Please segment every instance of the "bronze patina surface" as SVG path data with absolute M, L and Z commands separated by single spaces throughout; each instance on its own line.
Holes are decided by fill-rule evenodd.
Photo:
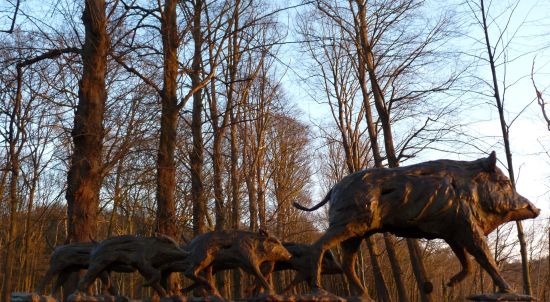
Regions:
M 45 288 L 51 279 L 57 276 L 57 278 L 53 287 L 51 294 L 56 294 L 60 287 L 65 283 L 72 273 L 88 268 L 91 250 L 98 244 L 95 242 L 79 242 L 56 247 L 50 258 L 50 265 L 45 275 L 42 279 L 37 289 L 37 293 L 41 294 L 41 295 L 45 293 Z M 107 272 L 102 272 L 99 276 L 102 281 L 104 286 L 110 285 L 107 290 L 114 295 L 118 294 L 116 288 L 110 284 L 109 275 Z
M 270 273 L 275 262 L 278 261 L 291 259 L 292 255 L 286 250 L 278 239 L 269 235 L 266 231 L 255 232 L 236 230 L 225 230 L 205 233 L 194 238 L 185 248 L 191 253 L 185 264 L 187 267 L 184 271 L 185 276 L 193 280 L 200 286 L 206 286 L 209 292 L 215 296 L 221 297 L 218 291 L 212 281 L 212 271 L 214 262 L 218 262 L 218 269 L 221 270 L 230 268 L 239 267 L 254 275 L 262 286 L 270 292 L 272 292 L 272 288 L 261 271 L 260 266 L 266 262 L 270 267 L 266 270 Z M 198 274 L 203 271 L 205 272 L 205 277 Z
M 287 242 L 282 245 L 292 254 L 292 258 L 289 260 L 283 260 L 275 262 L 274 271 L 290 270 L 294 270 L 296 273 L 294 278 L 289 285 L 285 288 L 283 292 L 287 293 L 294 287 L 304 280 L 310 282 L 313 276 L 311 273 L 312 268 L 311 263 L 311 245 L 302 243 L 293 243 Z M 330 250 L 329 250 L 324 253 L 322 261 L 321 273 L 326 275 L 333 274 L 340 274 L 344 272 L 341 267 Z
M 324 199 L 312 208 L 307 208 L 295 203 L 296 207 L 310 212 L 329 202 L 329 227 L 325 233 L 313 246 L 312 288 L 320 290 L 320 272 L 322 256 L 329 248 L 341 243 L 343 254 L 343 268 L 354 293 L 360 296 L 368 296 L 354 270 L 355 260 L 359 246 L 363 238 L 377 232 L 390 232 L 398 236 L 415 238 L 444 239 L 449 245 L 461 263 L 463 269 L 450 279 L 448 285 L 452 286 L 465 278 L 470 269 L 467 252 L 472 255 L 489 274 L 501 292 L 511 292 L 511 288 L 501 275 L 487 245 L 485 237 L 498 226 L 506 222 L 537 217 L 540 211 L 530 202 L 514 190 L 510 181 L 496 165 L 496 156 L 494 152 L 488 157 L 472 161 L 436 160 L 403 167 L 383 169 L 367 169 L 349 175 L 333 186 Z
M 150 237 L 145 237 L 129 235 L 124 235 L 110 238 L 102 241 L 93 249 L 90 255 L 90 264 L 87 272 L 80 281 L 78 287 L 80 292 L 89 292 L 89 288 L 98 275 L 105 271 L 130 272 L 138 271 L 146 278 L 146 285 L 152 286 L 160 296 L 167 296 L 166 290 L 160 285 L 161 275 L 160 267 L 167 263 L 178 261 L 187 257 L 188 252 L 181 249 L 175 241 L 169 237 L 161 235 Z

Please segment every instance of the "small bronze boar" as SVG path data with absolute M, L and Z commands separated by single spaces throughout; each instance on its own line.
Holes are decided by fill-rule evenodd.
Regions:
M 311 281 L 313 276 L 311 273 L 312 268 L 311 265 L 311 245 L 302 243 L 295 243 L 287 242 L 282 245 L 292 254 L 292 258 L 289 260 L 276 261 L 273 271 L 292 270 L 296 271 L 296 275 L 289 285 L 283 291 L 287 292 L 298 284 L 303 281 Z M 324 256 L 322 262 L 321 273 L 326 275 L 333 274 L 340 274 L 344 272 L 341 267 L 330 250 L 329 250 L 324 253 Z
M 88 289 L 99 274 L 105 271 L 130 272 L 139 271 L 147 280 L 145 285 L 149 285 L 153 287 L 162 298 L 167 295 L 166 290 L 160 285 L 161 275 L 160 267 L 167 263 L 178 261 L 187 258 L 188 252 L 181 249 L 175 241 L 168 236 L 160 235 L 150 237 L 146 237 L 127 235 L 123 235 L 106 239 L 97 245 L 92 251 L 90 255 L 90 264 L 87 272 L 80 281 L 78 287 L 80 292 L 88 292 Z
M 265 262 L 260 266 L 260 270 L 265 278 L 268 279 L 270 274 L 274 271 L 292 270 L 296 271 L 296 275 L 289 285 L 283 291 L 287 292 L 302 281 L 311 281 L 311 263 L 310 259 L 311 253 L 311 246 L 307 244 L 288 242 L 282 244 L 292 256 L 289 260 L 286 259 L 273 262 Z M 242 268 L 242 264 L 228 258 L 231 258 L 226 255 L 227 251 L 220 250 L 209 268 L 210 270 L 205 277 L 212 283 L 212 276 L 208 274 L 214 274 L 221 271 L 233 269 Z M 322 274 L 340 274 L 344 272 L 329 249 L 324 255 L 322 267 Z M 168 272 L 181 271 L 185 270 L 187 264 L 183 262 L 166 265 L 167 269 L 162 272 Z M 185 292 L 192 290 L 197 287 L 196 283 L 182 290 Z
M 511 292 L 511 289 L 501 275 L 487 245 L 485 237 L 498 226 L 506 222 L 537 217 L 540 211 L 525 198 L 515 191 L 510 181 L 496 165 L 496 156 L 494 151 L 489 157 L 471 161 L 437 160 L 404 167 L 384 169 L 369 169 L 350 174 L 334 185 L 323 200 L 312 208 L 306 208 L 294 202 L 294 206 L 302 210 L 312 211 L 329 202 L 329 227 L 323 236 L 313 244 L 313 274 L 312 287 L 316 290 L 320 290 L 320 261 L 325 251 L 342 242 L 343 258 L 343 268 L 354 291 L 362 295 L 367 295 L 356 274 L 354 268 L 358 248 L 363 238 L 377 232 L 390 232 L 403 237 L 435 239 L 440 238 L 446 241 L 461 262 L 462 270 L 452 277 L 448 285 L 451 286 L 464 279 L 470 268 L 466 252 L 470 253 L 490 275 L 501 292 Z
M 97 245 L 97 242 L 79 242 L 56 247 L 50 258 L 50 265 L 45 275 L 42 279 L 37 289 L 37 293 L 43 295 L 47 284 L 53 277 L 58 276 L 52 291 L 51 294 L 56 294 L 60 287 L 67 281 L 71 274 L 88 268 L 91 250 Z M 116 295 L 117 291 L 115 287 L 112 286 L 107 272 L 103 272 L 99 276 L 103 284 L 111 294 Z
M 272 287 L 267 281 L 259 267 L 264 263 L 273 263 L 277 261 L 291 259 L 291 255 L 275 237 L 271 236 L 266 231 L 254 232 L 238 230 L 211 231 L 210 232 L 197 236 L 187 245 L 186 250 L 190 251 L 191 253 L 186 262 L 187 267 L 184 271 L 185 276 L 195 281 L 198 286 L 206 286 L 208 291 L 213 295 L 221 297 L 217 289 L 213 284 L 212 279 L 212 266 L 215 262 L 223 264 L 229 268 L 239 267 L 254 275 L 265 289 L 272 293 Z M 206 269 L 206 273 L 205 277 L 199 275 L 199 273 Z

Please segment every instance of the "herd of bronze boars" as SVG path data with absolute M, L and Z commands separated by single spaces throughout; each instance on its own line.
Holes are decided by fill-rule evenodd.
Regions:
M 359 247 L 364 238 L 378 232 L 389 232 L 399 236 L 411 238 L 442 239 L 447 242 L 463 268 L 451 278 L 447 285 L 452 286 L 464 279 L 470 271 L 469 254 L 487 271 L 500 293 L 510 294 L 512 289 L 502 276 L 487 245 L 486 236 L 498 226 L 506 222 L 538 217 L 540 211 L 532 203 L 516 192 L 511 182 L 496 165 L 496 156 L 494 152 L 488 157 L 471 161 L 437 160 L 396 168 L 367 169 L 348 175 L 334 185 L 323 200 L 311 209 L 295 203 L 296 208 L 311 212 L 329 202 L 329 227 L 317 241 L 311 244 L 283 242 L 264 231 L 254 232 L 239 230 L 212 231 L 198 236 L 188 243 L 180 245 L 171 238 L 161 235 L 149 237 L 128 235 L 109 238 L 100 242 L 67 244 L 56 248 L 51 257 L 50 267 L 37 289 L 43 295 L 47 284 L 53 277 L 58 276 L 53 289 L 54 294 L 73 271 L 88 269 L 80 279 L 76 295 L 91 294 L 90 286 L 98 278 L 102 279 L 103 290 L 115 296 L 119 292 L 111 283 L 110 272 L 139 272 L 160 297 L 168 296 L 167 276 L 174 272 L 181 272 L 195 283 L 183 292 L 202 286 L 209 295 L 222 298 L 213 281 L 212 274 L 223 270 L 240 268 L 256 277 L 258 290 L 268 294 L 274 294 L 269 275 L 274 271 L 290 269 L 297 272 L 295 278 L 285 291 L 302 281 L 310 282 L 313 295 L 326 295 L 320 284 L 320 274 L 346 274 L 352 296 L 369 301 L 368 293 L 356 274 L 355 265 Z M 342 253 L 342 265 L 330 252 L 330 248 L 340 244 Z

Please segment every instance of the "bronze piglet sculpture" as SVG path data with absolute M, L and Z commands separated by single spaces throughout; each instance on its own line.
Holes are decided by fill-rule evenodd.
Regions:
M 55 295 L 62 285 L 67 281 L 71 274 L 88 268 L 91 250 L 97 245 L 97 242 L 79 242 L 77 243 L 67 244 L 56 247 L 50 258 L 50 267 L 41 281 L 37 289 L 37 293 L 44 294 L 46 286 L 53 277 L 57 276 L 57 278 L 51 293 Z M 108 272 L 102 272 L 99 276 L 102 281 L 104 286 L 108 286 L 108 290 L 111 294 L 116 295 L 118 290 L 111 284 Z
M 225 230 L 205 233 L 196 237 L 186 246 L 186 250 L 190 251 L 190 255 L 185 262 L 187 267 L 184 271 L 185 276 L 195 281 L 198 286 L 205 286 L 210 293 L 216 296 L 221 297 L 219 292 L 212 282 L 212 271 L 217 262 L 217 269 L 222 270 L 228 268 L 239 267 L 254 275 L 259 283 L 270 292 L 272 292 L 272 287 L 267 281 L 263 273 L 260 268 L 262 264 L 271 266 L 265 270 L 270 273 L 276 261 L 290 260 L 292 256 L 285 248 L 278 239 L 261 230 L 258 232 L 254 232 L 239 230 Z M 171 267 L 178 267 L 181 263 L 174 263 Z M 204 271 L 206 275 L 205 277 L 198 275 Z
M 146 285 L 152 286 L 161 297 L 167 296 L 167 291 L 160 285 L 161 277 L 161 272 L 160 268 L 165 264 L 181 260 L 186 258 L 188 253 L 180 248 L 176 242 L 170 237 L 162 235 L 147 237 L 128 235 L 124 235 L 106 239 L 100 242 L 92 251 L 90 255 L 89 266 L 88 270 L 79 283 L 78 287 L 80 292 L 89 292 L 89 288 L 98 275 L 105 271 L 130 272 L 139 271 L 146 279 Z

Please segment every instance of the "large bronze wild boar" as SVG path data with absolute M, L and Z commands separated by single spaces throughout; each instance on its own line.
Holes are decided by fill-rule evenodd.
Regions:
M 506 222 L 537 217 L 541 211 L 514 190 L 510 181 L 496 165 L 496 156 L 494 151 L 489 157 L 471 161 L 437 160 L 404 167 L 385 169 L 369 169 L 350 174 L 334 185 L 323 200 L 312 208 L 307 208 L 295 203 L 294 205 L 301 210 L 312 211 L 329 202 L 329 227 L 325 233 L 313 246 L 313 274 L 312 287 L 320 292 L 320 261 L 325 251 L 337 244 L 341 243 L 343 252 L 343 268 L 355 293 L 366 296 L 366 292 L 355 273 L 354 266 L 358 248 L 363 238 L 377 232 L 390 232 L 398 236 L 414 238 L 445 239 L 462 264 L 462 270 L 452 277 L 448 285 L 452 286 L 466 277 L 470 268 L 466 252 L 470 253 L 489 274 L 501 292 L 511 292 L 511 288 L 501 275 L 487 245 L 485 237 L 498 226 Z
M 160 267 L 167 263 L 175 262 L 187 258 L 188 252 L 181 249 L 175 241 L 168 236 L 160 235 L 149 237 L 145 237 L 129 235 L 123 235 L 106 239 L 99 243 L 92 251 L 90 255 L 90 264 L 87 272 L 80 281 L 78 288 L 80 292 L 88 292 L 89 288 L 98 275 L 105 271 L 128 272 L 133 272 L 137 270 L 140 274 L 146 278 L 146 285 L 152 286 L 157 292 L 162 297 L 167 295 L 166 290 L 160 285 L 161 277 Z

